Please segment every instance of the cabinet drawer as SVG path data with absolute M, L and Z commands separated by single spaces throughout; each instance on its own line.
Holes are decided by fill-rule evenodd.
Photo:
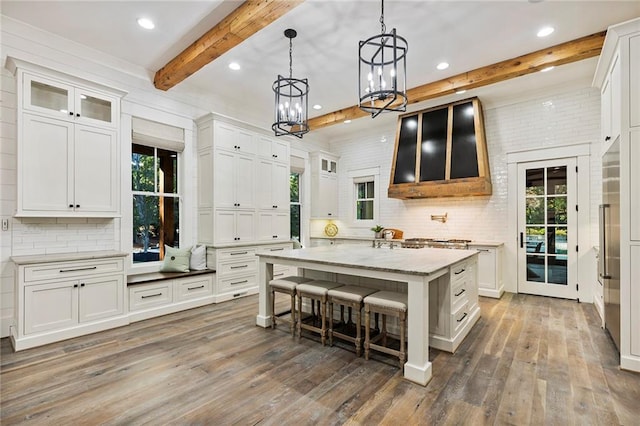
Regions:
M 256 248 L 236 248 L 238 249 L 224 250 L 218 250 L 217 255 L 218 261 L 221 262 L 232 261 L 230 260 L 236 261 L 239 259 L 243 260 L 247 258 L 251 259 L 255 256 L 256 252 Z
M 257 285 L 257 278 L 255 274 L 249 275 L 232 278 L 218 280 L 217 289 L 219 294 L 232 292 L 239 291 L 241 292 L 249 288 L 256 287 Z
M 451 266 L 451 280 L 453 287 L 459 282 L 465 280 L 469 275 L 469 269 L 470 265 L 466 262 L 461 262 L 455 265 Z
M 238 274 L 257 273 L 257 266 L 258 262 L 256 257 L 252 259 L 245 260 L 234 262 L 228 262 L 219 264 L 216 272 L 221 276 L 225 276 L 234 274 Z
M 113 258 L 98 260 L 57 263 L 42 264 L 24 267 L 24 283 L 53 279 L 63 279 L 79 277 L 85 277 L 98 274 L 119 272 L 123 271 L 123 258 Z
M 461 280 L 452 285 L 451 304 L 452 307 L 451 310 L 453 312 L 457 311 L 463 304 L 467 303 L 468 299 L 468 295 L 467 288 L 468 280 Z
M 466 302 L 456 311 L 451 316 L 451 324 L 452 336 L 454 336 L 458 333 L 460 329 L 464 327 L 469 319 L 468 305 L 469 306 L 468 302 Z
M 128 288 L 130 292 L 129 294 L 130 298 L 129 302 L 130 306 L 130 311 L 141 310 L 146 308 L 158 306 L 172 303 L 172 295 L 173 281 L 167 280 L 160 283 L 156 283 L 145 285 L 136 285 Z
M 206 296 L 212 294 L 212 273 L 207 276 L 200 278 L 190 279 L 176 280 L 175 285 L 176 289 L 176 300 L 179 301 Z

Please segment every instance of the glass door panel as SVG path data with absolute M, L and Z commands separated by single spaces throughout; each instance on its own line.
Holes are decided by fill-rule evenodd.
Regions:
M 73 87 L 52 80 L 36 78 L 25 74 L 24 85 L 25 83 L 25 92 L 24 108 L 43 112 L 56 117 L 69 117 L 72 112 L 72 97 Z
M 101 124 L 114 124 L 115 122 L 114 99 L 93 92 L 80 89 L 76 89 L 76 110 L 77 116 L 81 120 L 97 121 Z
M 519 197 L 520 201 L 519 226 L 522 234 L 519 255 L 518 290 L 527 293 L 568 298 L 577 298 L 577 291 L 574 286 L 568 286 L 575 279 L 569 266 L 574 255 L 568 248 L 573 245 L 569 241 L 577 241 L 575 218 L 575 209 L 568 209 L 568 205 L 575 204 L 577 182 L 574 174 L 567 171 L 575 169 L 575 159 L 567 159 L 536 163 L 519 164 Z

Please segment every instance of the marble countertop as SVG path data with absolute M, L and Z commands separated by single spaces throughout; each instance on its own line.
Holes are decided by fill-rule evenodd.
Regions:
M 427 248 L 420 249 L 386 248 L 377 248 L 349 245 L 329 246 L 287 250 L 279 252 L 261 253 L 257 255 L 262 259 L 275 260 L 291 260 L 321 264 L 400 273 L 414 275 L 428 275 L 468 258 L 477 255 L 477 251 L 467 250 L 458 250 Z
M 129 254 L 113 250 L 107 250 L 105 251 L 75 252 L 69 253 L 44 254 L 40 255 L 34 255 L 14 256 L 10 259 L 16 264 L 21 265 L 43 263 L 58 262 L 71 261 L 86 260 L 107 258 L 114 257 L 125 257 Z
M 313 239 L 340 240 L 368 241 L 374 240 L 373 237 L 343 236 L 337 236 L 333 237 L 323 236 L 314 236 L 310 238 Z M 479 240 L 474 240 L 468 243 L 469 246 L 501 247 L 505 243 L 497 241 Z M 394 239 L 390 240 L 382 239 L 374 239 L 377 241 L 387 241 L 402 242 L 406 239 Z M 448 238 L 443 238 L 441 239 L 445 240 Z

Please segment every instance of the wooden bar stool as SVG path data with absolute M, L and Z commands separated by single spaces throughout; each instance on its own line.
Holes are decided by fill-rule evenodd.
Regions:
M 328 290 L 327 302 L 329 306 L 329 328 L 328 333 L 330 346 L 333 346 L 333 336 L 337 337 L 355 344 L 356 355 L 360 357 L 362 345 L 361 330 L 362 320 L 361 311 L 363 307 L 363 299 L 367 296 L 376 292 L 378 290 L 357 286 L 344 286 Z M 336 331 L 333 322 L 334 317 L 333 314 L 334 304 L 339 304 L 341 309 L 340 324 L 344 329 L 341 331 Z M 355 337 L 348 334 L 346 329 L 353 324 L 351 316 L 353 310 L 355 314 Z M 345 322 L 344 313 L 344 307 L 348 307 L 348 318 Z
M 298 335 L 299 339 L 303 329 L 315 332 L 320 334 L 323 347 L 326 342 L 327 331 L 326 322 L 327 313 L 326 306 L 328 291 L 342 285 L 336 282 L 317 280 L 311 282 L 299 284 L 296 289 L 298 300 L 298 313 L 297 317 Z M 320 321 L 320 327 L 315 326 L 315 322 L 311 324 L 307 324 L 302 321 L 302 297 L 311 298 L 312 314 L 314 309 L 314 303 L 318 301 L 321 305 L 319 309 Z
M 400 368 L 402 368 L 406 359 L 405 336 L 406 318 L 408 299 L 407 294 L 388 291 L 380 291 L 364 297 L 365 321 L 365 359 L 369 359 L 369 353 L 370 349 L 399 357 Z M 386 316 L 391 315 L 399 319 L 400 337 L 400 346 L 398 350 L 387 347 L 387 337 Z M 372 339 L 370 335 L 371 327 L 370 313 L 378 313 L 382 315 L 382 327 L 379 334 Z M 382 345 L 377 344 L 381 340 Z
M 292 336 L 295 336 L 296 315 L 295 300 L 297 286 L 302 283 L 313 281 L 313 279 L 299 276 L 287 276 L 287 277 L 271 280 L 269 283 L 271 294 L 271 324 L 272 328 L 276 328 L 276 318 L 289 323 Z M 290 313 L 290 318 L 289 320 L 283 317 L 289 312 L 284 312 L 277 314 L 275 312 L 275 294 L 276 292 L 288 294 L 291 298 Z

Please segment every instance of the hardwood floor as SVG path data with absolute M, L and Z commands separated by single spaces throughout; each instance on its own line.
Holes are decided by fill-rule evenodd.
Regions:
M 505 294 L 501 300 L 481 298 L 482 317 L 454 355 L 431 349 L 434 376 L 426 388 L 404 380 L 393 358 L 380 355 L 368 362 L 355 356 L 350 343 L 325 348 L 310 336 L 297 341 L 290 337 L 288 326 L 268 331 L 255 326 L 257 295 L 136 323 L 125 327 L 13 354 L 8 339 L 1 339 L 1 424 L 78 424 L 210 424 L 271 425 L 340 424 L 363 425 L 379 424 L 408 425 L 447 424 L 571 424 L 640 424 L 640 375 L 619 370 L 615 350 L 600 326 L 594 305 L 534 296 Z M 278 302 L 283 308 L 288 302 L 283 299 Z

